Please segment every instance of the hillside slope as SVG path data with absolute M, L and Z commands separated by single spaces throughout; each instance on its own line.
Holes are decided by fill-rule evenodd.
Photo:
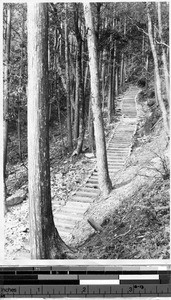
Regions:
M 73 238 L 72 245 L 78 246 L 80 258 L 123 259 L 150 259 L 169 258 L 170 220 L 170 206 L 169 187 L 170 183 L 169 162 L 169 149 L 167 139 L 163 129 L 162 121 L 159 115 L 157 122 L 153 123 L 157 110 L 153 107 L 154 114 L 152 115 L 151 110 L 148 105 L 149 99 L 142 101 L 142 94 L 140 93 L 137 103 L 138 115 L 138 124 L 133 143 L 133 149 L 124 169 L 119 172 L 115 177 L 113 190 L 107 199 L 101 198 L 91 206 L 84 219 L 77 229 L 73 233 Z M 103 228 L 102 232 L 96 233 L 90 226 L 87 221 L 90 217 Z

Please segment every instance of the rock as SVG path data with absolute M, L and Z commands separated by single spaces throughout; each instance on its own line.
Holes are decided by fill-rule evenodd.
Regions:
M 15 194 L 7 198 L 6 201 L 7 206 L 11 206 L 16 205 L 21 203 L 26 199 L 27 193 L 26 191 L 22 189 L 23 190 L 18 190 Z

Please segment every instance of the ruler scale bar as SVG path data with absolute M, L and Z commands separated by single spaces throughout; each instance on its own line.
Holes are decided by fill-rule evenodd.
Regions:
M 59 266 L 19 267 L 0 267 L 0 298 L 19 298 L 34 297 L 38 298 L 81 297 L 124 297 L 128 296 L 135 297 L 139 296 L 144 297 L 148 297 L 152 296 L 157 297 L 171 297 L 171 272 L 169 264 L 168 266 L 162 266 L 160 271 L 160 267 L 154 266 L 147 267 L 143 266 L 135 266 L 131 268 L 130 266 L 123 267 L 117 266 L 111 267 L 113 266 L 82 266 L 78 267 L 74 266 Z
M 15 296 L 28 295 L 45 295 L 43 296 L 49 295 L 53 296 L 66 295 L 82 295 L 87 294 L 85 295 L 93 294 L 97 296 L 102 295 L 109 294 L 114 295 L 121 294 L 126 295 L 126 294 L 130 295 L 145 294 L 143 295 L 150 294 L 161 295 L 161 294 L 166 296 L 171 294 L 171 285 L 160 286 L 156 285 L 144 285 L 134 285 L 112 286 L 107 286 L 105 285 L 101 286 L 97 285 L 83 286 L 78 285 L 74 286 L 69 286 L 63 285 L 59 286 L 55 285 L 40 285 L 34 286 L 30 285 L 26 286 L 13 286 L 9 287 L 7 286 L 1 287 L 1 291 L 0 296 L 7 296 L 11 295 Z

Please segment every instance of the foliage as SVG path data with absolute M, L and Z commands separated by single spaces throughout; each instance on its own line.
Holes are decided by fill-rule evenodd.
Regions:
M 105 219 L 102 225 L 103 227 L 103 232 L 99 234 L 95 234 L 88 239 L 85 243 L 78 248 L 79 250 L 80 257 L 88 259 L 98 258 L 99 259 L 169 259 L 169 194 L 162 180 L 157 180 L 156 183 L 143 186 L 132 198 L 125 199 L 111 217 Z M 167 185 L 170 183 L 167 179 Z

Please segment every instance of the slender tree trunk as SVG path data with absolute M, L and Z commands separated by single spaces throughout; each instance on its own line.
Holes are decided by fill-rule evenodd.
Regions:
M 68 4 L 66 2 L 65 5 L 65 54 L 66 72 L 66 85 L 67 103 L 67 122 L 68 140 L 68 146 L 71 150 L 73 146 L 72 141 L 72 133 L 71 116 L 71 112 L 70 95 L 70 86 L 69 69 L 69 52 L 68 54 L 69 49 L 68 44 L 68 6 L 67 8 Z
M 168 102 L 170 105 L 169 101 L 170 93 L 170 89 L 169 74 L 167 64 L 166 52 L 163 44 L 163 32 L 162 28 L 161 11 L 161 3 L 159 2 L 155 3 L 157 4 L 158 10 L 158 19 L 159 31 L 159 35 L 161 43 L 162 53 L 162 58 L 164 69 L 165 83 L 166 89 L 166 93 L 168 101 Z
M 58 115 L 58 119 L 59 123 L 60 133 L 62 144 L 62 155 L 64 155 L 64 152 L 65 146 L 63 134 L 62 127 L 61 113 L 60 106 L 60 100 L 59 102 L 60 97 L 59 96 L 58 85 L 57 72 L 55 72 L 56 76 L 56 81 L 55 79 L 56 84 L 55 93 L 57 103 Z
M 112 36 L 110 40 L 110 45 L 111 49 L 110 50 L 109 67 L 109 82 L 108 99 L 108 122 L 110 125 L 112 116 L 113 108 L 113 65 L 114 51 L 114 47 L 112 39 Z
M 147 53 L 146 62 L 144 58 L 145 64 L 146 76 L 147 82 L 146 85 L 148 89 L 149 83 L 149 77 L 148 73 L 149 61 L 149 57 Z
M 20 162 L 22 159 L 22 144 L 21 127 L 21 110 L 22 96 L 23 80 L 23 63 L 24 49 L 25 48 L 21 47 L 21 53 L 20 70 L 20 90 L 21 90 L 19 94 L 18 111 L 18 142 L 18 150 Z M 23 15 L 22 26 L 22 43 L 24 43 L 24 17 Z
M 11 34 L 11 6 L 12 5 L 8 4 L 7 13 L 6 36 L 5 54 L 4 71 L 4 94 L 3 113 L 3 170 L 4 190 L 4 212 L 6 213 L 7 210 L 6 205 L 6 198 L 7 194 L 6 181 L 7 174 L 6 174 L 7 154 L 8 133 L 8 120 L 9 100 L 9 90 L 10 74 L 9 76 L 10 70 L 10 54 Z
M 112 99 L 112 103 L 113 111 L 115 114 L 115 95 L 116 97 L 115 90 L 115 79 L 116 65 L 116 42 L 114 42 L 114 50 L 113 65 L 113 84 Z
M 145 35 L 143 32 L 142 43 L 142 64 L 146 63 L 145 62 Z
M 122 91 L 125 91 L 125 55 L 123 51 L 122 56 L 122 69 L 121 73 L 122 79 L 121 81 Z M 125 16 L 124 29 L 124 37 L 126 36 L 127 24 L 127 20 Z
M 94 153 L 95 157 L 96 155 L 96 148 L 95 143 L 94 130 L 93 119 L 92 104 L 91 100 L 90 98 L 89 109 L 88 125 L 89 139 L 89 150 Z
M 102 56 L 102 70 L 101 74 L 102 88 L 102 108 L 104 111 L 105 103 L 105 78 L 106 64 L 105 65 L 106 58 L 106 54 L 107 56 L 106 51 L 104 48 Z
M 21 103 L 21 99 L 20 101 L 21 97 L 20 99 L 21 96 L 19 96 L 18 107 L 18 114 L 17 127 L 18 131 L 17 129 L 18 133 L 18 148 L 19 160 L 22 161 L 22 151 L 21 136 L 21 107 L 20 109 Z
M 85 129 L 85 109 L 84 90 L 83 79 L 82 60 L 82 41 L 81 30 L 79 24 L 80 23 L 79 20 L 78 16 L 79 14 L 79 4 L 74 4 L 75 10 L 74 18 L 75 20 L 75 31 L 77 43 L 77 57 L 76 55 L 77 61 L 77 67 L 78 85 L 79 105 L 79 116 L 80 114 L 79 123 L 79 135 L 77 139 L 77 145 L 76 149 L 73 154 L 75 155 L 75 154 L 79 155 L 81 153 L 84 139 Z
M 87 62 L 85 70 L 84 83 L 84 96 L 85 94 L 87 85 L 88 77 L 89 69 L 88 62 Z
M 153 56 L 154 61 L 154 65 L 156 78 L 156 86 L 158 99 L 160 107 L 162 114 L 164 126 L 167 135 L 169 138 L 169 126 L 167 118 L 167 113 L 166 108 L 163 101 L 162 97 L 161 86 L 161 82 L 159 73 L 158 60 L 156 50 L 154 44 L 152 32 L 152 25 L 150 13 L 149 8 L 149 3 L 147 3 L 147 7 L 148 25 L 148 30 L 150 43 Z
M 121 60 L 120 73 L 120 86 L 122 92 L 123 90 L 123 76 L 124 62 L 124 55 L 122 52 L 121 56 Z
M 74 138 L 76 141 L 79 135 L 79 77 L 78 79 L 79 73 L 78 67 L 79 61 L 78 63 L 77 53 L 76 56 L 76 79 L 75 96 L 75 107 L 74 124 Z
M 38 3 L 28 2 L 28 145 L 29 195 L 30 217 L 30 234 L 31 256 L 32 259 L 48 259 L 63 258 L 66 246 L 61 239 L 56 228 L 55 227 L 52 212 L 51 198 L 50 177 L 49 148 L 49 137 L 48 118 L 49 114 L 48 109 L 48 8 L 47 3 Z
M 118 96 L 119 92 L 118 88 L 119 84 L 119 82 L 118 75 L 119 77 L 118 70 L 118 66 L 116 66 L 115 71 L 115 95 Z
M 87 37 L 89 53 L 89 63 L 90 69 L 91 85 L 92 107 L 94 122 L 95 137 L 96 145 L 96 151 L 98 171 L 98 176 L 99 186 L 103 195 L 105 196 L 109 194 L 111 190 L 112 186 L 108 170 L 107 159 L 106 146 L 104 132 L 103 120 L 102 116 L 101 105 L 99 97 L 99 79 L 97 51 L 95 37 L 95 33 L 93 21 L 92 16 L 90 3 L 84 3 L 84 9 L 85 19 L 87 31 Z

